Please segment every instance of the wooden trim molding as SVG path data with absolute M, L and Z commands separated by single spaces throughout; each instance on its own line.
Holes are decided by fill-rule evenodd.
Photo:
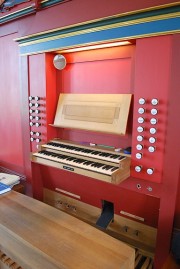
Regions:
M 25 16 L 30 15 L 37 12 L 38 10 L 42 10 L 42 9 L 50 7 L 56 4 L 60 4 L 61 2 L 65 2 L 68 0 L 49 0 L 43 1 L 33 0 L 35 1 L 30 1 L 27 5 L 27 6 L 17 10 L 14 12 L 9 11 L 4 15 L 0 17 L 0 25 L 6 23 L 20 18 Z
M 103 18 L 97 20 L 89 21 L 56 29 L 18 38 L 15 40 L 19 43 L 21 55 L 28 55 L 67 49 L 71 48 L 103 43 L 116 41 L 129 40 L 140 38 L 161 35 L 180 33 L 180 8 L 179 1 L 171 5 L 161 6 L 151 9 L 147 9 L 129 13 L 121 14 L 115 16 Z

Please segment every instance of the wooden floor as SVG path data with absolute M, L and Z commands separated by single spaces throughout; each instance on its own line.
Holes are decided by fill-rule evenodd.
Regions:
M 173 256 L 170 254 L 167 260 L 162 269 L 180 269 L 180 265 L 177 264 L 174 260 Z

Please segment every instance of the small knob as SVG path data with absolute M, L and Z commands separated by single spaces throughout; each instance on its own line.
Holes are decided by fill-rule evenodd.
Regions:
M 135 230 L 134 233 L 135 236 L 139 236 L 140 231 L 139 230 Z
M 142 153 L 137 153 L 136 156 L 137 159 L 141 159 L 142 157 Z
M 29 103 L 29 107 L 31 107 L 35 105 L 33 103 Z
M 148 151 L 152 153 L 156 151 L 154 150 L 156 150 L 154 146 L 149 146 L 148 149 Z
M 135 171 L 139 173 L 140 172 L 142 171 L 142 166 L 135 166 Z
M 41 99 L 39 96 L 35 96 L 35 100 L 38 101 Z
M 34 126 L 36 124 L 34 122 L 30 122 L 29 124 L 30 126 Z
M 155 134 L 157 131 L 157 129 L 155 128 L 150 128 L 150 132 L 151 134 Z
M 35 99 L 35 97 L 31 96 L 29 96 L 29 101 L 31 101 Z
M 137 136 L 137 141 L 141 142 L 142 140 L 143 142 L 144 137 L 140 135 Z
M 36 114 L 39 114 L 41 111 L 37 109 L 35 111 Z
M 31 137 L 33 135 L 35 135 L 35 132 L 31 131 L 30 132 Z
M 141 107 L 138 109 L 138 113 L 140 114 L 144 114 L 145 113 L 145 109 Z
M 41 123 L 37 123 L 39 122 L 35 123 L 36 128 L 37 127 L 41 126 Z
M 146 101 L 144 98 L 140 98 L 139 100 L 139 104 L 143 105 L 144 103 L 145 105 Z
M 139 144 L 137 144 L 136 147 L 137 150 L 142 150 L 143 149 L 143 145 Z
M 155 98 L 154 97 L 151 101 L 151 104 L 155 106 L 156 105 L 159 103 L 159 100 Z
M 143 122 L 144 124 L 145 119 L 143 117 L 139 117 L 138 119 L 138 123 L 142 124 Z
M 41 119 L 41 117 L 40 116 L 36 116 L 35 118 L 37 121 Z
M 150 121 L 151 124 L 153 125 L 157 124 L 157 119 L 155 118 L 151 118 Z
M 154 143 L 156 142 L 156 138 L 154 137 L 150 137 L 149 140 L 149 142 L 153 144 Z
M 39 132 L 34 133 L 37 135 L 35 136 L 40 136 L 42 134 Z
M 36 111 L 31 109 L 29 110 L 30 114 L 35 112 Z
M 35 119 L 35 116 L 30 115 L 29 119 L 31 120 Z
M 38 107 L 36 108 L 40 107 L 40 104 L 39 103 L 35 103 L 35 107 Z
M 38 138 L 36 140 L 37 143 L 41 142 L 41 140 L 42 139 Z
M 154 169 L 152 168 L 148 168 L 147 170 L 147 174 L 150 175 L 152 175 L 154 173 Z
M 30 140 L 31 142 L 35 141 L 35 138 L 31 137 Z
M 124 232 L 128 232 L 129 227 L 128 226 L 124 226 L 123 229 Z
M 144 130 L 145 129 L 141 126 L 138 126 L 137 129 L 138 132 L 143 132 Z
M 157 115 L 158 114 L 158 110 L 154 108 L 152 109 L 151 110 L 151 114 L 153 115 Z

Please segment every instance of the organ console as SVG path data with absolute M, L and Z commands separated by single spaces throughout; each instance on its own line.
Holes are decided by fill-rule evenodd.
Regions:
M 50 141 L 46 144 L 41 146 L 41 151 L 32 154 L 31 159 L 33 162 L 54 167 L 90 177 L 96 179 L 116 184 L 120 183 L 130 175 L 130 157 L 126 154 L 115 152 L 114 150 L 100 147 L 83 145 L 76 143 L 55 139 Z M 103 132 L 108 133 L 117 133 L 121 135 L 126 133 L 127 124 L 131 99 L 131 94 L 114 94 L 116 95 L 106 94 L 102 95 L 98 94 L 61 94 L 59 98 L 54 124 L 56 126 L 62 126 Z
M 95 179 L 117 184 L 129 176 L 130 166 L 130 157 L 126 154 L 115 152 L 112 150 L 108 150 L 92 146 L 86 146 L 82 145 L 68 141 L 64 141 L 57 139 L 53 139 L 55 140 L 50 140 L 47 144 L 41 145 L 41 150 L 38 152 L 32 154 L 31 159 L 34 162 L 41 164 L 47 165 L 79 174 L 94 178 Z
M 82 143 L 55 138 L 48 141 L 48 142 L 39 146 L 39 152 L 31 152 L 31 161 L 38 164 L 56 168 L 88 177 L 98 180 L 114 184 L 118 184 L 130 176 L 130 171 L 131 155 L 126 153 L 120 149 L 117 150 L 113 147 L 100 146 L 93 143 Z M 83 129 L 94 131 L 109 133 L 114 133 L 121 135 L 126 133 L 128 117 L 130 106 L 131 95 L 82 95 L 62 94 L 60 97 L 53 126 L 60 127 Z M 149 269 L 153 268 L 153 253 L 155 245 L 156 229 L 143 225 L 138 225 L 130 221 L 128 223 L 128 227 L 123 223 L 119 225 L 123 219 L 111 212 L 114 216 L 113 223 L 109 225 L 106 232 L 115 237 L 135 247 L 136 251 L 135 264 L 133 268 L 138 269 Z M 97 220 L 101 212 L 96 208 L 90 209 L 90 206 L 74 199 L 61 194 L 56 193 L 44 188 L 44 202 L 70 214 L 80 219 L 93 225 L 97 225 L 93 220 Z M 129 237 L 129 239 L 125 239 L 124 233 Z M 77 196 L 70 193 L 66 194 L 72 196 Z M 55 191 L 63 191 L 56 188 Z M 128 232 L 130 226 L 130 238 Z M 99 113 L 96 118 L 97 110 Z M 147 240 L 147 246 L 144 241 Z

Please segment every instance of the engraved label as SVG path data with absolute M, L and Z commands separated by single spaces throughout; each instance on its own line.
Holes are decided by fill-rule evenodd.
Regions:
M 74 171 L 74 168 L 67 166 L 63 166 L 63 169 L 70 171 Z

